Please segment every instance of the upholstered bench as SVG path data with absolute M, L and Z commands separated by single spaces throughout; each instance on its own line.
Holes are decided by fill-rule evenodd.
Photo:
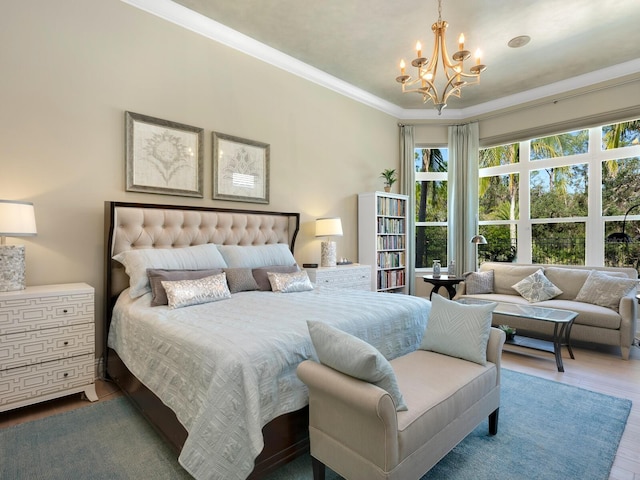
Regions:
M 310 360 L 301 363 L 297 371 L 298 377 L 309 387 L 309 428 L 314 480 L 324 479 L 325 464 L 348 480 L 395 479 L 402 480 L 419 479 L 485 419 L 489 417 L 489 434 L 497 434 L 500 399 L 500 367 L 502 347 L 505 337 L 502 331 L 487 327 L 485 365 L 433 351 L 420 349 L 389 361 L 397 382 L 398 392 L 388 391 L 380 386 L 341 372 L 329 366 Z

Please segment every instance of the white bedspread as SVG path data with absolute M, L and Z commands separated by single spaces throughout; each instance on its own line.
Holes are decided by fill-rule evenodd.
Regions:
M 431 303 L 424 299 L 412 296 L 349 290 L 317 290 L 287 294 L 258 291 L 233 294 L 231 299 L 173 310 L 163 307 L 150 307 L 150 293 L 133 301 L 125 291 L 117 302 L 108 339 L 109 346 L 116 350 L 131 372 L 171 408 L 189 433 L 179 459 L 180 464 L 197 479 L 245 479 L 254 467 L 254 460 L 263 448 L 262 427 L 277 416 L 300 409 L 308 403 L 307 389 L 295 375 L 296 366 L 304 359 L 316 358 L 306 324 L 307 319 L 320 320 L 367 340 L 390 359 L 417 349 L 423 336 Z

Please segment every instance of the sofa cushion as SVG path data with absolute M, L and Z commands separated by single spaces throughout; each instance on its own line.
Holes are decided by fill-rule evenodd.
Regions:
M 465 277 L 465 292 L 468 294 L 489 294 L 493 293 L 494 275 L 494 270 L 489 270 L 484 272 L 470 272 Z
M 482 264 L 480 268 L 480 271 L 494 270 L 494 288 L 493 293 L 500 294 L 508 294 L 515 295 L 518 293 L 511 287 L 515 284 L 526 277 L 537 271 L 541 267 L 535 265 L 531 266 L 525 265 L 519 265 L 508 263 L 503 264 L 495 263 L 491 263 L 490 265 Z
M 620 304 L 620 299 L 632 290 L 637 287 L 637 280 L 613 277 L 603 272 L 592 270 L 584 284 L 576 297 L 576 301 L 584 302 L 611 308 L 617 312 Z
M 560 289 L 550 281 L 546 277 L 543 272 L 542 268 L 521 280 L 512 287 L 524 298 L 530 302 L 539 302 L 553 298 L 562 293 Z
M 408 407 L 407 411 L 399 412 L 397 416 L 401 460 L 424 444 L 426 438 L 432 437 L 460 416 L 496 387 L 497 377 L 497 368 L 492 362 L 483 366 L 456 358 L 422 350 L 418 350 L 392 360 L 391 362 Z M 415 368 L 420 364 L 432 365 L 437 368 Z
M 385 390 L 390 394 L 398 411 L 406 410 L 407 406 L 399 389 L 394 371 L 391 365 L 377 349 L 363 340 L 343 331 L 319 321 L 307 321 L 310 336 L 320 362 L 321 363 L 345 374 L 376 385 Z
M 617 312 L 609 308 L 597 305 L 582 302 L 567 300 L 553 299 L 535 304 L 537 306 L 573 311 L 579 314 L 574 321 L 574 325 L 585 325 L 615 330 L 620 329 L 621 317 Z
M 486 365 L 486 348 L 490 333 L 492 313 L 497 304 L 492 302 L 485 305 L 464 305 L 454 301 L 448 300 L 437 294 L 432 297 L 432 306 L 424 336 L 419 349 L 437 352 L 442 354 L 460 358 L 482 365 Z

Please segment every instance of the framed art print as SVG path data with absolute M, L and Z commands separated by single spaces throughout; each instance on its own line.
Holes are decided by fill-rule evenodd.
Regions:
M 213 199 L 269 204 L 269 175 L 270 145 L 265 143 L 245 139 L 216 132 L 213 132 Z
M 126 191 L 197 197 L 203 198 L 203 129 L 178 123 L 130 112 L 125 112 L 126 134 L 125 142 L 126 150 Z

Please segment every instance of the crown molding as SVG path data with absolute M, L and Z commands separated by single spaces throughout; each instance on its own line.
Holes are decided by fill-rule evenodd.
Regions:
M 440 116 L 434 108 L 414 109 L 406 109 L 385 100 L 251 38 L 224 25 L 170 0 L 120 0 L 125 3 L 260 60 L 361 103 L 390 115 L 400 120 L 422 120 L 461 121 L 556 95 L 561 95 L 574 90 L 640 72 L 640 59 L 634 60 L 533 89 L 462 109 L 445 109 Z

